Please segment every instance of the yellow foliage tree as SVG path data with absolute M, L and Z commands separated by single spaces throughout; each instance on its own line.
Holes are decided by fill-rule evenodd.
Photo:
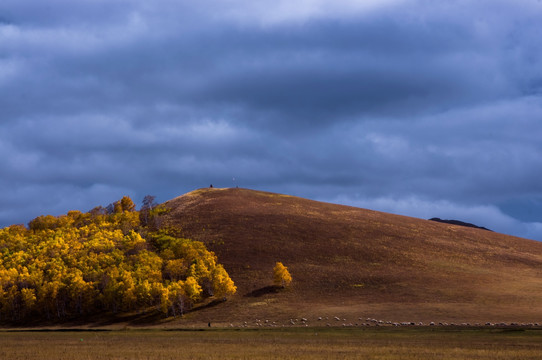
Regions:
M 286 267 L 280 262 L 277 262 L 274 267 L 273 272 L 274 284 L 278 286 L 286 287 L 287 286 L 291 283 L 292 279 L 292 278 Z
M 115 212 L 99 207 L 88 213 L 73 210 L 62 216 L 40 216 L 30 222 L 28 228 L 18 225 L 0 229 L 0 322 L 25 320 L 29 318 L 41 317 L 65 319 L 98 312 L 144 310 L 151 308 L 160 310 L 166 315 L 181 314 L 203 298 L 214 294 L 221 297 L 235 293 L 235 286 L 222 266 L 218 262 L 215 254 L 207 250 L 203 243 L 173 236 L 166 231 L 146 228 L 140 222 L 140 216 L 130 198 L 126 197 L 115 203 Z
M 199 285 L 195 277 L 189 276 L 183 284 L 183 288 L 184 292 L 185 293 L 187 298 L 190 302 L 194 302 L 200 299 L 201 294 L 202 290 L 201 286 Z
M 218 264 L 214 269 L 212 274 L 213 284 L 213 293 L 216 298 L 223 298 L 228 295 L 234 295 L 237 289 L 232 280 L 227 273 L 222 265 Z

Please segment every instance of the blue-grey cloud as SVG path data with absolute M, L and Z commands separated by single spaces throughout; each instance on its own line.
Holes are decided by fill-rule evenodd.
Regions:
M 499 231 L 542 240 L 542 147 L 539 140 L 542 129 L 542 47 L 540 43 L 542 4 L 537 1 L 424 1 L 420 0 L 356 1 L 249 2 L 238 0 L 222 3 L 163 0 L 153 3 L 138 0 L 80 1 L 55 0 L 44 2 L 5 0 L 0 5 L 0 183 L 3 195 L 0 224 L 23 223 L 42 213 L 59 214 L 73 208 L 84 210 L 109 203 L 126 194 L 138 201 L 146 194 L 155 194 L 162 201 L 201 186 L 245 186 L 423 217 L 454 217 Z

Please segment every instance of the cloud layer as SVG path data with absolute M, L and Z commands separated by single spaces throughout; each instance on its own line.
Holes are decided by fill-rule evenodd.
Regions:
M 79 1 L 56 0 L 44 2 L 5 0 L 0 5 L 0 157 L 2 199 L 0 226 L 26 222 L 37 215 L 104 205 L 128 194 L 138 201 L 146 194 L 155 194 L 160 202 L 202 186 L 244 186 L 421 217 L 455 218 L 506 233 L 542 240 L 542 46 L 540 42 L 542 3 L 535 1 L 453 1 L 393 0 L 372 2 L 308 0 L 293 2 L 202 1 L 198 2 L 163 0 L 151 3 L 137 0 Z

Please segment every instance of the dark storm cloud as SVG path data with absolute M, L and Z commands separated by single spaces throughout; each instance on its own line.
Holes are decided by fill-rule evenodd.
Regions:
M 0 211 L 0 224 L 26 222 L 36 215 L 104 205 L 126 194 L 139 201 L 147 194 L 156 194 L 160 202 L 201 186 L 245 186 L 423 217 L 454 217 L 508 233 L 542 239 L 542 188 L 541 103 L 542 78 L 541 5 L 538 1 L 423 1 L 393 0 L 373 2 L 311 0 L 299 2 L 256 3 L 240 1 L 223 2 L 143 1 L 54 1 L 40 2 L 5 0 L 0 5 L 0 139 L 3 205 Z
M 275 39 L 267 40 L 275 34 L 253 34 L 264 44 L 253 47 L 242 45 L 241 57 L 233 59 L 231 66 L 219 73 L 215 81 L 203 89 L 201 97 L 214 101 L 236 102 L 250 109 L 276 111 L 282 116 L 308 117 L 334 123 L 340 116 L 381 115 L 398 115 L 432 109 L 440 109 L 480 100 L 490 99 L 506 91 L 503 84 L 494 82 L 492 90 L 487 87 L 489 72 L 497 66 L 490 56 L 473 63 L 458 63 L 453 57 L 467 57 L 476 51 L 478 41 L 467 38 L 463 39 L 464 45 L 460 47 L 461 30 L 454 33 L 452 29 L 445 29 L 436 35 L 387 20 L 377 20 L 373 23 L 355 22 L 342 23 L 319 21 L 298 27 L 294 26 L 281 30 Z M 451 45 L 447 48 L 439 44 L 432 48 L 431 43 L 436 37 Z

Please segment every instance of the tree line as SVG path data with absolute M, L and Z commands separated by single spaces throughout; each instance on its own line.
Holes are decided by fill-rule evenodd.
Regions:
M 147 198 L 139 212 L 130 197 L 124 197 L 107 207 L 97 207 L 86 213 L 71 211 L 61 216 L 40 216 L 29 222 L 28 226 L 14 225 L 0 229 L 0 322 L 18 322 L 36 318 L 65 319 L 103 312 L 114 313 L 157 309 L 167 316 L 181 315 L 199 301 L 210 296 L 222 299 L 237 292 L 235 285 L 213 252 L 208 251 L 203 243 L 183 238 L 176 235 L 174 230 L 160 229 L 159 223 L 160 217 L 168 209 L 154 204 L 153 197 Z

